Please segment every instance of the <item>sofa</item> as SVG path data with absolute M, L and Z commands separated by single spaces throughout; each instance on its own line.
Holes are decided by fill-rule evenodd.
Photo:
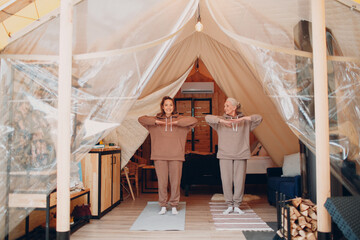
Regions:
M 267 195 L 269 204 L 275 206 L 276 204 L 276 194 L 280 193 L 284 194 L 286 199 L 289 199 L 297 197 L 301 197 L 302 193 L 301 183 L 300 164 L 300 156 L 299 152 L 294 154 L 288 155 L 284 157 L 284 162 L 283 167 L 277 167 L 267 168 Z

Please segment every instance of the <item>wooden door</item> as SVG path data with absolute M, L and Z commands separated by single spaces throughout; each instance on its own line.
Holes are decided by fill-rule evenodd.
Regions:
M 192 102 L 191 98 L 187 99 L 183 98 L 185 99 L 175 99 L 176 103 L 176 107 L 178 112 L 183 116 L 193 116 L 192 113 Z M 193 150 L 193 132 L 195 131 L 191 130 L 188 134 L 187 136 L 185 148 L 185 151 L 189 151 Z
M 102 212 L 108 208 L 112 205 L 112 157 L 111 153 L 106 155 L 102 155 L 101 160 L 101 195 L 100 212 Z
M 212 105 L 211 107 L 211 99 L 194 99 L 193 103 L 194 113 L 194 117 L 197 118 L 198 122 L 197 127 L 196 125 L 193 138 L 194 144 L 194 149 L 195 151 L 206 152 L 212 152 L 212 134 L 211 127 L 206 123 L 205 118 L 206 114 L 211 114 Z
M 113 154 L 113 167 L 112 171 L 113 175 L 112 184 L 112 196 L 113 194 L 112 205 L 120 200 L 120 176 L 121 164 L 120 157 L 121 157 L 120 153 L 115 153 L 117 154 Z
M 205 116 L 212 113 L 212 102 L 211 98 L 179 98 L 175 99 L 177 110 L 181 115 L 186 116 L 192 116 L 198 119 L 198 124 L 193 130 L 188 133 L 187 138 L 186 147 L 186 151 L 191 151 L 212 152 L 212 132 L 210 127 L 205 121 Z

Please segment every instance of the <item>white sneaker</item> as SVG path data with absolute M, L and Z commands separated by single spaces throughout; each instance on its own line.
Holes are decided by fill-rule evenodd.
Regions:
M 234 212 L 240 214 L 240 215 L 245 213 L 238 207 L 235 207 L 234 210 Z
M 229 213 L 233 212 L 233 207 L 228 207 L 223 213 L 224 215 L 228 215 Z
M 178 213 L 177 208 L 176 207 L 172 207 L 172 213 L 173 215 L 177 215 Z
M 167 211 L 166 207 L 161 207 L 161 210 L 157 213 L 160 215 L 164 215 Z

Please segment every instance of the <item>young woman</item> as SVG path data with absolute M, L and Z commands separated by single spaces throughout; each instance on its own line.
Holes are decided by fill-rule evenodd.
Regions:
M 233 98 L 228 98 L 224 105 L 224 110 L 225 114 L 221 117 L 212 115 L 208 115 L 204 118 L 210 126 L 218 132 L 218 150 L 217 157 L 219 160 L 223 191 L 225 200 L 228 206 L 227 210 L 222 213 L 227 214 L 233 212 L 241 214 L 244 212 L 239 208 L 244 195 L 244 187 L 245 183 L 247 159 L 251 156 L 249 144 L 249 138 L 250 132 L 261 123 L 262 117 L 259 115 L 244 116 L 240 111 L 241 105 Z M 234 187 L 234 194 L 233 191 L 233 185 Z
M 162 100 L 160 106 L 161 112 L 154 117 L 152 116 L 142 116 L 137 120 L 149 131 L 151 139 L 151 161 L 153 159 L 158 180 L 159 204 L 161 208 L 159 214 L 164 215 L 166 211 L 168 196 L 167 188 L 169 179 L 170 179 L 171 191 L 169 202 L 172 208 L 172 214 L 178 214 L 177 208 L 180 198 L 180 183 L 185 152 L 185 145 L 187 133 L 191 128 L 195 127 L 197 123 L 197 119 L 193 117 L 179 116 L 175 109 L 175 102 L 171 97 L 165 96 Z

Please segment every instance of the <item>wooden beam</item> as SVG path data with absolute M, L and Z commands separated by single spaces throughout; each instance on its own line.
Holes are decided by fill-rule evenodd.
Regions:
M 58 107 L 57 152 L 57 210 L 56 227 L 57 239 L 67 240 L 70 239 L 70 174 L 71 146 L 70 140 L 71 140 L 71 105 L 72 57 L 73 15 L 73 5 L 72 0 L 62 0 L 60 6 L 60 25 L 59 48 L 59 64 L 58 97 Z
M 330 196 L 330 164 L 329 141 L 329 134 L 328 89 L 327 62 L 325 24 L 325 0 L 311 0 L 312 18 L 312 27 L 314 79 L 315 120 L 316 146 L 316 192 L 318 220 L 318 233 L 319 239 L 330 239 L 331 231 L 331 218 L 324 206 L 326 201 Z
M 34 2 L 36 0 L 18 0 L 16 1 L 12 1 L 12 3 L 4 8 L 0 7 L 1 11 L 0 12 L 0 22 L 2 22 L 6 20 L 8 18 L 17 13 L 26 7 Z

